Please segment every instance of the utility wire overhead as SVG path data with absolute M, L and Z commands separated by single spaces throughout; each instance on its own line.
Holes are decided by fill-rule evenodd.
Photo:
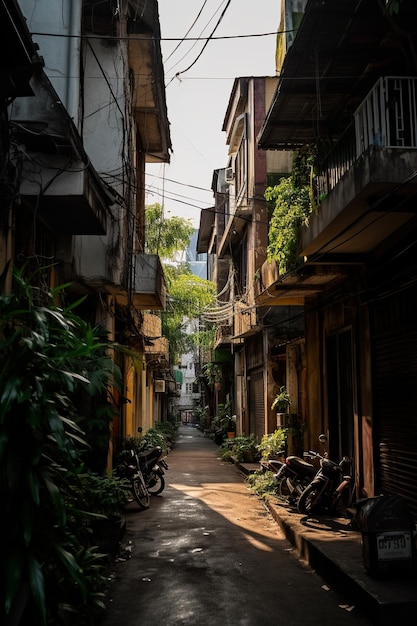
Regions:
M 272 31 L 259 33 L 255 33 L 232 35 L 210 36 L 184 37 L 153 37 L 151 40 L 163 42 L 173 42 L 178 41 L 181 43 L 184 41 L 214 41 L 225 40 L 274 36 L 295 31 L 295 29 L 288 29 L 290 30 Z M 149 37 L 133 34 L 131 34 L 125 37 L 108 35 L 97 35 L 84 33 L 82 34 L 67 34 L 46 32 L 32 31 L 29 33 L 33 36 L 40 36 L 57 37 L 67 39 L 94 39 L 114 41 L 150 41 Z

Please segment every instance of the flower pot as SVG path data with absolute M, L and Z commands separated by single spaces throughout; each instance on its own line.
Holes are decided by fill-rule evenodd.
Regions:
M 235 438 L 235 433 L 234 431 L 231 431 L 227 432 L 227 436 L 230 440 L 231 439 Z

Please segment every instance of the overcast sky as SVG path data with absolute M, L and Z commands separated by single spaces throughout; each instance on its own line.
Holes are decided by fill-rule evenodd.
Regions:
M 260 35 L 264 33 L 274 33 L 278 29 L 280 13 L 280 0 L 167 0 L 158 0 L 159 8 L 168 113 L 173 151 L 170 165 L 148 165 L 146 205 L 158 202 L 164 206 L 166 216 L 177 215 L 192 219 L 195 227 L 199 225 L 200 209 L 214 205 L 211 187 L 213 170 L 227 166 L 227 148 L 222 127 L 234 79 L 241 76 L 275 76 L 276 36 L 237 37 L 243 35 Z M 206 41 L 214 29 L 229 1 L 229 5 L 213 36 L 204 49 Z M 200 41 L 189 40 L 200 37 L 205 39 Z M 231 37 L 222 40 L 215 37 Z

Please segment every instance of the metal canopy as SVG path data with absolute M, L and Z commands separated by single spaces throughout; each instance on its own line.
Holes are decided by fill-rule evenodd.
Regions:
M 381 75 L 414 75 L 417 71 L 414 47 L 409 42 L 415 43 L 417 31 L 417 1 L 405 0 L 401 3 L 399 15 L 391 19 L 385 15 L 378 0 L 310 0 L 293 43 L 286 55 L 277 89 L 265 122 L 258 136 L 258 144 L 261 149 L 293 148 L 322 139 L 329 139 L 341 134 L 359 104 Z

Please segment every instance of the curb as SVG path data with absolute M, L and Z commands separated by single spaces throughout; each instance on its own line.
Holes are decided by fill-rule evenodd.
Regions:
M 298 558 L 308 564 L 328 585 L 339 593 L 353 606 L 357 606 L 371 622 L 380 626 L 392 626 L 392 623 L 400 623 L 404 626 L 414 624 L 417 611 L 417 580 L 415 575 L 399 576 L 397 575 L 380 579 L 371 578 L 365 569 L 362 554 L 362 534 L 351 529 L 348 520 L 321 516 L 317 518 L 309 518 L 279 503 L 272 496 L 264 499 L 265 505 L 283 532 L 288 541 L 293 545 Z M 238 464 L 239 469 L 245 477 L 256 469 L 255 464 Z

